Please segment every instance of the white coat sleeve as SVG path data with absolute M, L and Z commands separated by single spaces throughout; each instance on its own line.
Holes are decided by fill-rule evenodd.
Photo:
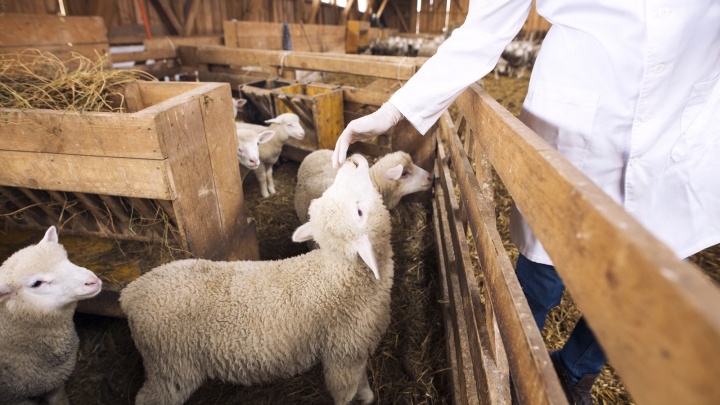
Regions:
M 466 19 L 462 26 L 454 30 L 452 34 L 439 48 L 436 54 L 427 60 L 418 72 L 400 89 L 389 100 L 420 133 L 425 134 L 450 104 L 469 86 L 483 77 L 493 69 L 506 45 L 517 35 L 527 18 L 532 4 L 532 0 L 471 0 Z

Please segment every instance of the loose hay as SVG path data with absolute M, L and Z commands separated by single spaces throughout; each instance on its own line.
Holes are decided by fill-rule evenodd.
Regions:
M 128 83 L 137 80 L 155 80 L 153 76 L 144 71 L 132 69 L 109 69 L 109 55 L 99 56 L 95 61 L 72 51 L 69 61 L 63 61 L 52 53 L 33 49 L 29 49 L 16 53 L 8 53 L 0 55 L 0 108 L 70 110 L 80 112 L 92 111 L 123 112 L 123 102 L 122 87 Z

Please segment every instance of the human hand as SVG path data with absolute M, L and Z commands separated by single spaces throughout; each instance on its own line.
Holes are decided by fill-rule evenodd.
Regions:
M 386 132 L 404 117 L 396 107 L 389 103 L 384 103 L 378 110 L 373 113 L 354 120 L 349 123 L 338 139 L 332 157 L 332 164 L 334 168 L 339 167 L 345 161 L 349 145 L 360 140 L 372 138 L 382 134 Z

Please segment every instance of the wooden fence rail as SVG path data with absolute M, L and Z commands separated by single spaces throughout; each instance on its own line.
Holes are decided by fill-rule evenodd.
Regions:
M 720 344 L 720 292 L 696 267 L 678 258 L 564 158 L 481 89 L 473 85 L 456 102 L 460 113 L 455 126 L 446 113 L 437 128 L 439 149 L 436 170 L 438 182 L 434 204 L 439 247 L 448 290 L 449 312 L 454 314 L 453 332 L 458 372 L 453 375 L 454 391 L 463 396 L 457 403 L 508 403 L 510 373 L 521 404 L 567 403 L 497 230 L 487 174 L 491 164 L 552 258 L 561 277 L 598 338 L 610 360 L 639 404 L 716 404 L 720 398 L 720 385 L 715 381 L 720 372 L 720 356 L 714 355 Z M 481 305 L 470 265 L 465 257 L 467 250 L 466 227 L 471 230 L 485 282 L 485 303 Z M 473 367 L 466 367 L 468 358 L 460 355 L 467 349 L 472 355 Z M 470 378 L 478 385 L 473 393 Z

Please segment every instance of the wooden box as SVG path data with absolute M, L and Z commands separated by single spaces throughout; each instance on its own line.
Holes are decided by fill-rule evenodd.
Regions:
M 275 101 L 275 109 L 278 114 L 289 112 L 297 114 L 305 131 L 305 137 L 302 141 L 290 139 L 287 144 L 291 146 L 290 150 L 296 148 L 302 153 L 306 154 L 319 149 L 333 149 L 338 138 L 344 128 L 343 93 L 339 86 L 323 84 L 294 84 L 271 91 Z
M 366 21 L 351 20 L 347 22 L 346 41 L 346 46 L 345 51 L 350 54 L 361 53 L 369 47 L 370 39 L 370 23 Z
M 268 119 L 273 118 L 279 114 L 276 110 L 276 105 L 273 96 L 273 91 L 280 88 L 291 85 L 291 82 L 274 79 L 265 79 L 243 84 L 238 86 L 240 97 L 249 100 L 243 107 L 243 120 L 250 123 L 257 124 L 266 125 L 264 121 Z
M 237 141 L 233 125 L 231 92 L 228 84 L 187 82 L 133 82 L 125 87 L 124 103 L 128 113 L 119 113 L 0 109 L 0 161 L 4 162 L 0 176 L 0 193 L 4 198 L 2 221 L 5 228 L 43 229 L 50 225 L 62 225 L 62 233 L 135 240 L 157 241 L 168 238 L 167 229 L 141 226 L 140 216 L 151 223 L 165 217 L 174 231 L 173 237 L 178 247 L 196 257 L 217 260 L 257 259 L 259 255 L 254 222 L 246 214 L 236 153 Z

